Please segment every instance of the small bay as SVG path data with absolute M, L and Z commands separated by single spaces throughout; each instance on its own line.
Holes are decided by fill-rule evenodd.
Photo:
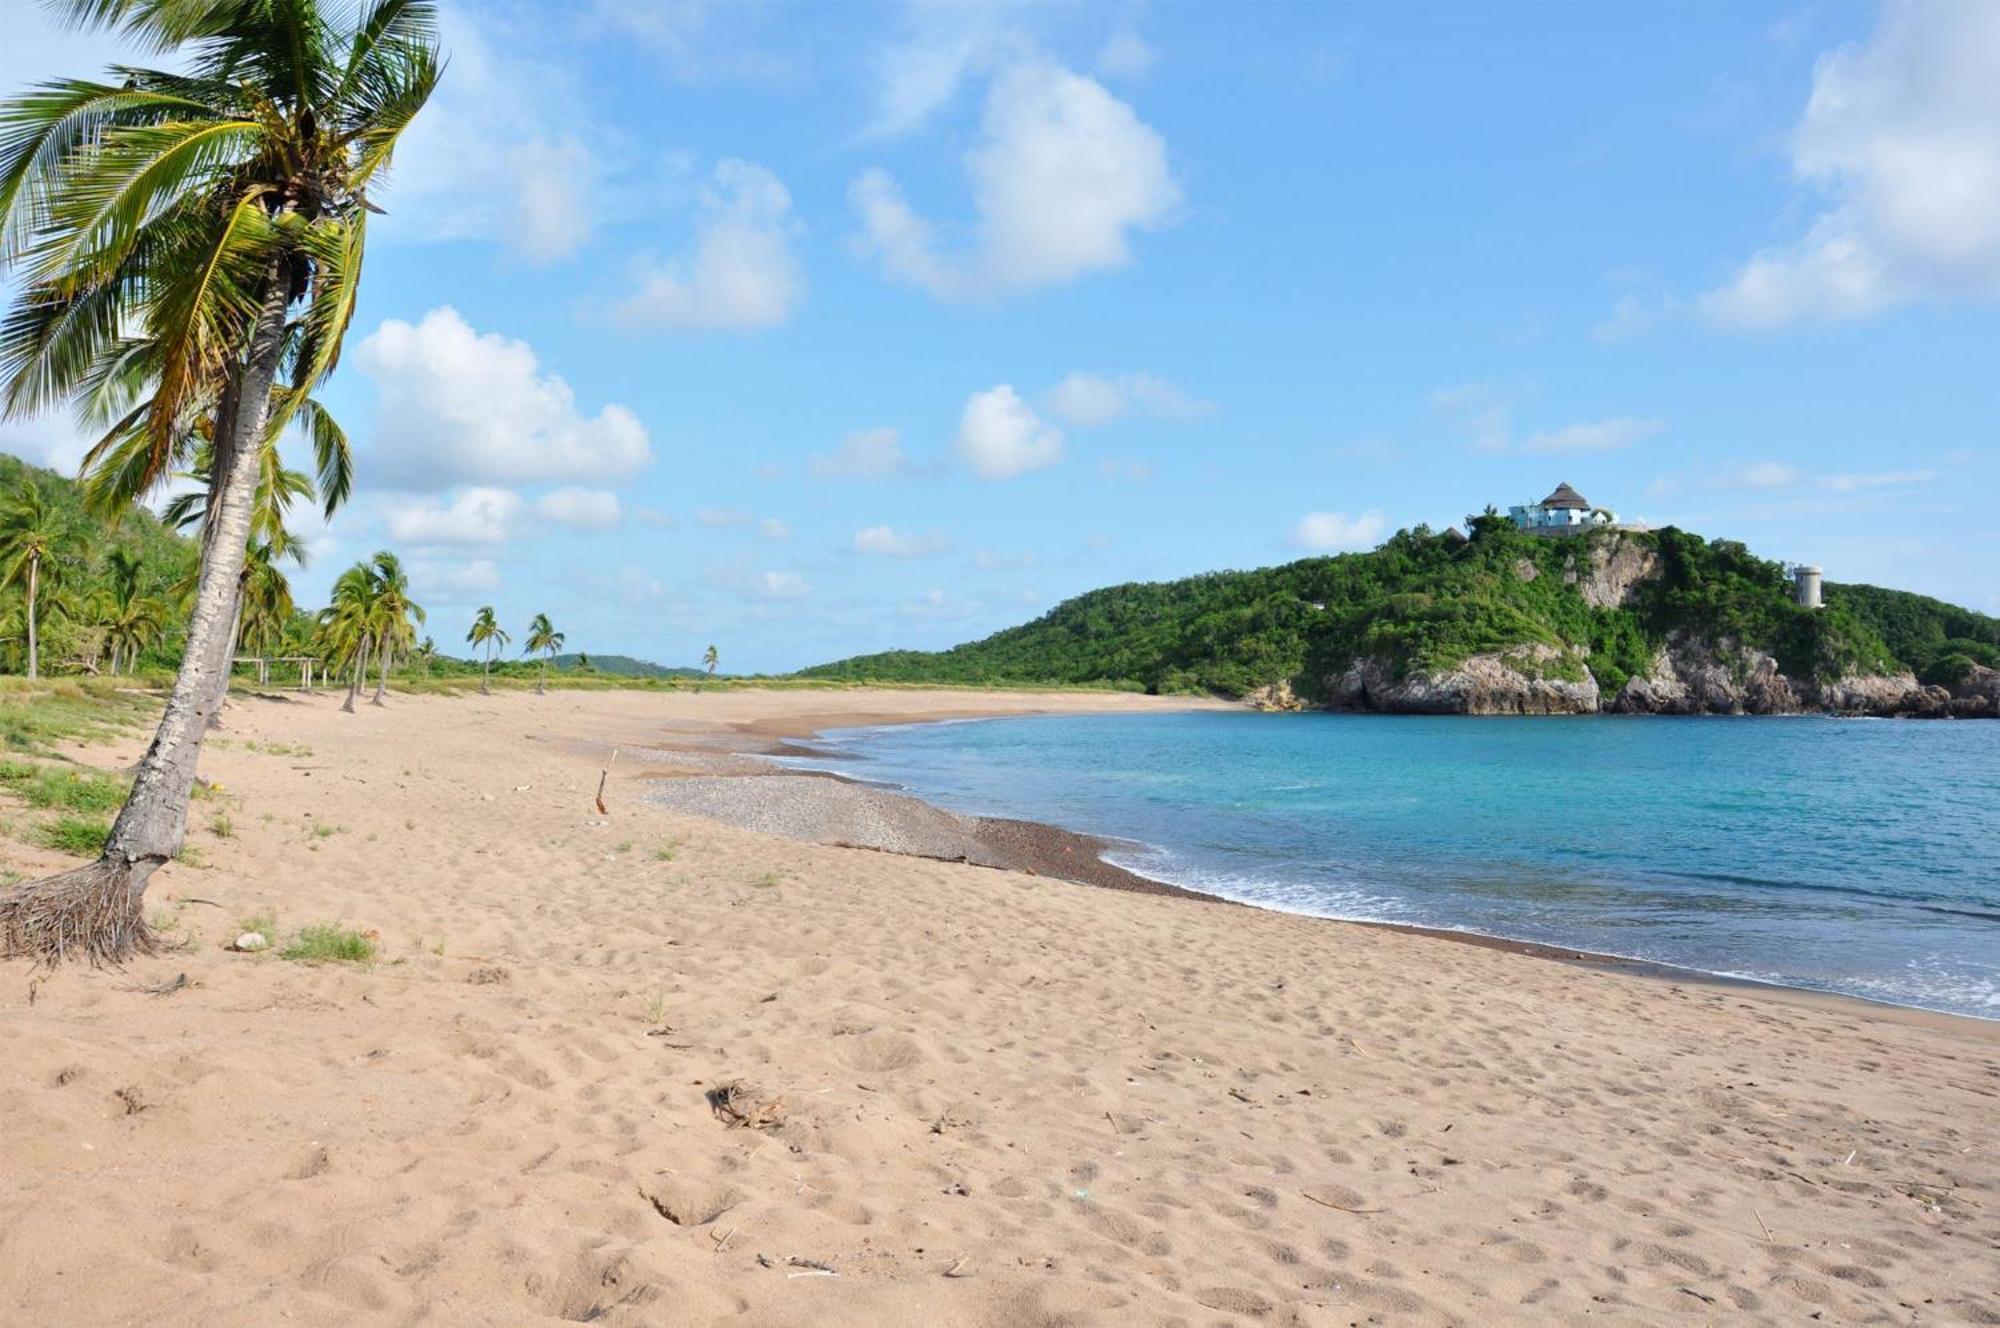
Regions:
M 803 763 L 897 787 L 956 810 L 1042 821 L 1129 842 L 1112 860 L 1146 875 L 1250 904 L 1316 915 L 1454 929 L 1606 953 L 1709 973 L 2000 1019 L 2000 724 L 1787 718 L 1479 718 L 1202 712 L 1172 714 L 1053 716 L 833 731 Z

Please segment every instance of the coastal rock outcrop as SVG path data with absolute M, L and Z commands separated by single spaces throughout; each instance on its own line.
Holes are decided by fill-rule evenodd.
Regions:
M 1290 680 L 1281 680 L 1252 690 L 1243 696 L 1244 702 L 1252 708 L 1261 711 L 1299 711 L 1306 708 L 1306 702 L 1296 694 Z
M 1814 691 L 1813 699 L 1818 709 L 1841 714 L 1890 715 L 1914 712 L 1921 703 L 1923 690 L 1912 672 L 1889 675 L 1848 675 L 1820 683 Z
M 1537 644 L 1502 653 L 1473 655 L 1449 669 L 1411 671 L 1399 677 L 1385 661 L 1360 658 L 1330 683 L 1330 694 L 1336 708 L 1413 713 L 1488 715 L 1540 715 L 1592 713 L 1599 709 L 1599 688 L 1578 651 Z
M 1656 546 L 1626 536 L 1618 535 L 1592 543 L 1586 555 L 1584 566 L 1578 567 L 1573 560 L 1565 573 L 1565 583 L 1573 584 L 1587 604 L 1598 609 L 1623 607 L 1630 601 L 1637 586 L 1661 576 L 1662 564 Z
M 1732 642 L 1713 643 L 1678 634 L 1657 652 L 1647 673 L 1629 679 L 1605 709 L 1628 714 L 1797 714 L 1805 708 L 1790 679 L 1781 672 L 1775 658 L 1766 652 L 1744 649 Z

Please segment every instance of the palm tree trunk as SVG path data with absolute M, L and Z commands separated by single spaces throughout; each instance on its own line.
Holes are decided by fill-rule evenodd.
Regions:
M 341 708 L 344 713 L 354 713 L 356 700 L 359 692 L 366 663 L 372 648 L 372 641 L 368 636 L 364 635 L 356 652 L 347 695 Z
M 379 669 L 377 685 L 370 705 L 383 706 L 387 679 L 393 662 L 393 651 L 385 637 L 379 653 Z
M 38 553 L 30 555 L 26 602 L 27 620 L 28 679 L 33 680 L 38 679 L 38 636 L 37 615 L 38 577 L 40 557 Z
M 546 690 L 547 660 L 542 661 L 540 670 L 538 674 L 537 695 L 544 695 Z
M 482 676 L 481 695 L 490 695 L 490 674 L 491 652 L 489 647 L 488 655 L 482 663 Z
M 218 428 L 212 475 L 213 512 L 205 527 L 198 584 L 180 668 L 153 741 L 139 764 L 131 791 L 95 864 L 23 885 L 0 897 L 0 954 L 29 954 L 50 962 L 79 956 L 114 962 L 154 950 L 154 938 L 144 919 L 142 900 L 149 877 L 180 850 L 203 737 L 228 681 L 227 657 L 239 579 L 245 559 L 258 474 L 258 444 L 265 430 L 272 385 L 282 356 L 288 288 L 275 262 L 265 273 L 263 296 L 246 357 L 234 383 L 236 408 L 227 412 L 226 428 Z

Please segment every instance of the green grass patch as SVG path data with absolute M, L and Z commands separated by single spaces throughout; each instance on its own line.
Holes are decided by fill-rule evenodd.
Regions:
M 38 839 L 45 847 L 82 857 L 90 857 L 101 853 L 111 828 L 109 819 L 72 814 L 59 817 L 38 827 Z
M 32 682 L 22 677 L 0 677 L 0 750 L 55 756 L 57 744 L 99 741 L 123 734 L 155 718 L 160 704 L 158 696 L 117 681 L 87 678 L 40 679 Z
M 109 813 L 121 807 L 127 795 L 127 786 L 123 780 L 92 771 L 54 766 L 40 766 L 18 762 L 7 762 L 0 770 L 0 782 L 33 807 L 82 813 Z
M 377 942 L 360 931 L 331 923 L 320 923 L 307 926 L 280 952 L 280 957 L 287 960 L 314 963 L 370 963 L 376 958 Z
M 231 838 L 234 834 L 233 822 L 225 812 L 217 815 L 210 823 L 211 833 L 220 838 Z

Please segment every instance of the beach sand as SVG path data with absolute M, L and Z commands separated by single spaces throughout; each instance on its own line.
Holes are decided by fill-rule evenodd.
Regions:
M 196 804 L 192 843 L 205 865 L 164 868 L 148 900 L 199 944 L 115 971 L 0 966 L 0 1323 L 25 1325 L 540 1324 L 962 1325 L 2000 1323 L 2000 1025 L 1571 964 L 1442 939 L 766 835 L 647 803 L 654 774 L 757 775 L 755 752 L 822 726 L 1002 711 L 1163 705 L 1134 696 L 730 690 L 409 698 L 343 716 L 336 695 L 234 700 L 202 769 L 223 791 Z M 269 908 L 283 932 L 333 919 L 378 933 L 383 957 L 370 967 L 316 966 L 224 951 L 243 918 Z M 136 760 L 139 734 L 69 754 L 106 769 Z M 63 862 L 8 842 L 6 865 L 33 874 Z M 611 747 L 606 816 L 591 805 Z

